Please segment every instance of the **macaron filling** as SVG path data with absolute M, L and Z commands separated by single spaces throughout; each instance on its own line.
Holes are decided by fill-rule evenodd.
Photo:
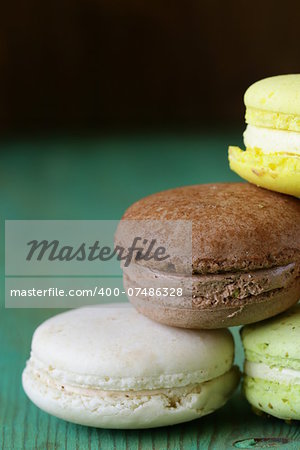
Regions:
M 300 157 L 300 133 L 297 132 L 258 127 L 253 125 L 248 125 L 244 133 L 244 143 L 247 148 L 255 148 L 259 149 L 264 153 L 276 153 L 294 155 Z
M 264 363 L 256 362 L 245 360 L 244 371 L 245 375 L 250 377 L 255 378 L 281 383 L 288 384 L 295 384 L 300 385 L 300 370 L 296 370 L 284 367 L 270 366 Z
M 130 389 L 124 387 L 122 380 L 115 380 L 121 384 L 119 390 L 116 382 L 113 389 L 103 388 L 101 381 L 94 377 L 87 376 L 83 381 L 83 377 L 73 382 L 69 381 L 73 378 L 64 373 L 60 372 L 60 377 L 56 372 L 56 376 L 51 376 L 54 371 L 38 370 L 31 359 L 27 364 L 24 376 L 41 384 L 52 388 L 62 392 L 90 396 L 98 396 L 102 398 L 111 399 L 122 396 L 129 398 L 134 398 L 138 396 L 143 396 L 164 395 L 175 398 L 179 398 L 194 393 L 199 393 L 203 385 L 214 380 L 218 381 L 229 374 L 239 376 L 239 371 L 236 366 L 232 367 L 224 373 L 212 379 L 203 381 L 201 376 L 199 377 L 200 381 L 188 384 L 176 385 L 176 379 L 173 387 L 169 382 L 162 383 L 164 380 L 157 381 L 156 386 L 161 386 L 153 388 L 153 383 L 149 383 L 148 388 L 144 380 L 141 384 L 135 378 L 136 385 Z M 144 386 L 140 390 L 139 386 Z M 182 380 L 183 383 L 187 381 Z
M 185 309 L 187 299 L 190 299 L 190 307 L 204 307 L 230 304 L 235 305 L 262 294 L 271 293 L 289 286 L 296 280 L 299 275 L 294 262 L 284 266 L 276 267 L 269 269 L 262 269 L 245 272 L 233 272 L 218 274 L 208 274 L 204 275 L 198 274 L 191 276 L 176 275 L 155 271 L 137 264 L 132 264 L 129 269 L 124 270 L 124 282 L 127 288 L 130 286 L 134 289 L 138 287 L 147 289 L 151 287 L 175 289 L 180 288 L 182 291 L 182 296 L 170 296 L 162 294 L 159 298 L 162 300 L 165 306 L 174 307 L 180 307 L 183 302 Z M 143 296 L 142 292 L 136 296 Z M 153 301 L 158 296 L 154 295 Z
M 116 391 L 136 390 L 140 391 L 149 390 L 155 390 L 163 388 L 183 388 L 208 381 L 212 378 L 212 371 L 210 367 L 205 370 L 201 370 L 169 374 L 164 373 L 159 376 L 121 377 L 102 376 L 85 373 L 76 373 L 46 364 L 38 358 L 32 353 L 26 367 L 26 371 L 30 372 L 37 378 L 50 380 L 54 383 L 60 385 L 78 386 L 111 392 Z M 214 367 L 214 378 L 221 376 L 230 370 L 233 362 L 233 355 L 232 357 L 220 362 L 220 364 Z

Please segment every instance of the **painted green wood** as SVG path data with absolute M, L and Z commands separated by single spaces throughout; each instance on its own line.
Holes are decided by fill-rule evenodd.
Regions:
M 143 196 L 159 190 L 187 184 L 222 181 L 233 181 L 239 179 L 227 169 L 227 143 L 240 144 L 240 132 L 220 135 L 179 137 L 171 136 L 145 136 L 107 139 L 74 139 L 63 138 L 52 140 L 2 142 L 0 170 L 0 206 L 2 219 L 118 219 L 129 204 Z M 99 449 L 103 450 L 194 449 L 267 448 L 300 449 L 300 429 L 298 424 L 289 425 L 280 420 L 256 417 L 239 392 L 224 408 L 211 415 L 195 421 L 177 426 L 137 431 L 101 430 L 74 425 L 52 417 L 39 410 L 26 398 L 21 386 L 21 374 L 29 353 L 32 334 L 37 325 L 60 310 L 47 309 L 15 310 L 4 309 L 4 281 L 2 276 L 1 283 L 0 335 L 0 449 L 29 449 L 52 450 Z M 237 363 L 242 363 L 242 352 L 237 329 L 233 329 L 237 344 Z M 4 249 L 1 245 L 1 267 L 4 272 Z M 270 439 L 265 442 L 258 439 Z

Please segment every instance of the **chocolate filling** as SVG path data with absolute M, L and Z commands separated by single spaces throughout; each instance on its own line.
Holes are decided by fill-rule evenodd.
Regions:
M 221 299 L 223 301 L 235 299 L 241 300 L 251 295 L 257 296 L 262 293 L 277 289 L 283 288 L 289 285 L 297 277 L 295 266 L 296 265 L 292 263 L 286 266 L 269 269 L 265 269 L 253 271 L 246 273 L 233 273 L 218 275 L 194 275 L 193 288 L 193 299 L 209 299 L 211 302 L 214 298 L 217 304 Z
M 193 306 L 197 307 L 205 305 L 230 304 L 235 305 L 246 303 L 252 297 L 256 297 L 262 294 L 272 294 L 279 290 L 289 287 L 296 281 L 300 274 L 298 267 L 294 262 L 286 265 L 270 269 L 262 269 L 246 272 L 229 272 L 220 274 L 209 274 L 205 275 L 195 274 L 187 276 L 170 274 L 163 272 L 158 272 L 137 264 L 132 265 L 124 271 L 124 281 L 126 280 L 127 287 L 139 288 L 148 290 L 150 288 L 169 288 L 182 288 L 182 294 L 181 299 L 190 299 Z M 173 305 L 181 301 L 179 298 L 172 298 L 161 297 L 164 303 L 171 301 Z M 144 295 L 140 293 L 136 293 L 137 296 L 145 299 Z

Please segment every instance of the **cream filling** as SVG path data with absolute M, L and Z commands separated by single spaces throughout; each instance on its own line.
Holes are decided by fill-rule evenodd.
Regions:
M 163 374 L 156 376 L 130 377 L 114 378 L 107 376 L 106 377 L 90 374 L 80 374 L 56 368 L 45 364 L 32 353 L 30 358 L 27 362 L 27 368 L 33 373 L 38 374 L 39 377 L 48 377 L 54 381 L 62 385 L 68 385 L 91 388 L 102 389 L 109 391 L 124 391 L 133 389 L 136 390 L 149 390 L 159 389 L 163 386 L 165 388 L 179 388 L 205 382 L 212 378 L 212 370 L 201 370 L 183 373 Z M 217 367 L 215 367 L 214 372 L 215 377 L 222 375 L 230 369 L 232 365 L 232 355 L 231 355 Z
M 243 135 L 246 148 L 257 148 L 261 149 L 265 153 L 280 153 L 298 155 L 300 156 L 300 133 L 292 131 L 280 130 L 276 129 L 257 127 L 252 125 L 248 125 Z
M 223 379 L 226 381 L 228 377 L 238 377 L 239 373 L 237 366 L 232 367 L 223 374 L 206 381 L 200 381 L 184 386 L 178 386 L 170 387 L 162 386 L 158 388 L 139 389 L 138 385 L 138 389 L 122 390 L 110 390 L 102 389 L 97 385 L 89 385 L 85 384 L 79 385 L 66 383 L 65 380 L 53 378 L 52 373 L 40 371 L 33 365 L 27 363 L 23 376 L 29 376 L 31 380 L 41 383 L 46 386 L 68 394 L 76 394 L 88 396 L 97 396 L 108 399 L 113 399 L 121 397 L 125 397 L 129 399 L 133 399 L 137 397 L 159 395 L 163 395 L 168 397 L 179 398 L 186 395 L 200 393 L 202 389 L 202 387 L 208 383 L 217 382 Z
M 253 378 L 257 378 L 269 381 L 272 381 L 285 384 L 295 384 L 300 385 L 300 371 L 288 368 L 275 367 L 271 367 L 263 363 L 252 362 L 245 360 L 244 371 L 246 375 Z
M 74 385 L 65 383 L 63 380 L 58 380 L 53 378 L 48 374 L 36 371 L 33 367 L 27 366 L 26 370 L 30 377 L 38 382 L 42 383 L 44 385 L 66 393 L 67 394 L 75 394 L 95 397 L 96 396 L 107 399 L 113 399 L 121 397 L 125 397 L 129 399 L 133 399 L 137 397 L 159 395 L 175 396 L 179 397 L 183 395 L 187 395 L 193 392 L 193 393 L 200 392 L 201 388 L 206 382 L 201 383 L 201 382 L 186 386 L 170 388 L 151 389 L 131 390 L 126 391 L 122 390 L 106 390 L 99 388 L 96 384 L 95 386 L 81 385 Z

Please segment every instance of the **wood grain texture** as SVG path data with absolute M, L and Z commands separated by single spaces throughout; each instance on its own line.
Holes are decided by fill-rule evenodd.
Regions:
M 213 181 L 232 181 L 238 178 L 229 171 L 227 164 L 226 144 L 236 136 L 216 136 L 210 138 L 206 136 L 187 139 L 172 138 L 162 139 L 137 138 L 124 140 L 65 140 L 30 142 L 2 143 L 2 153 L 0 157 L 0 201 L 1 217 L 13 219 L 90 219 L 119 218 L 129 204 L 141 197 L 156 191 L 179 185 Z M 300 431 L 299 424 L 288 425 L 280 420 L 263 418 L 255 416 L 245 400 L 238 393 L 225 407 L 211 415 L 195 421 L 177 426 L 141 431 L 102 430 L 74 425 L 52 417 L 36 408 L 26 397 L 21 386 L 21 374 L 29 354 L 32 334 L 37 325 L 50 316 L 62 311 L 51 309 L 12 310 L 4 309 L 4 286 L 1 278 L 0 319 L 0 449 L 11 450 L 66 450 L 100 449 L 133 450 L 194 450 L 244 448 L 268 448 L 249 440 L 249 446 L 234 447 L 235 442 L 257 438 L 277 438 L 286 439 L 288 443 L 273 442 L 273 449 L 300 449 Z M 238 341 L 237 358 L 240 364 L 243 357 L 237 330 L 233 330 Z M 2 251 L 2 270 L 4 272 Z

